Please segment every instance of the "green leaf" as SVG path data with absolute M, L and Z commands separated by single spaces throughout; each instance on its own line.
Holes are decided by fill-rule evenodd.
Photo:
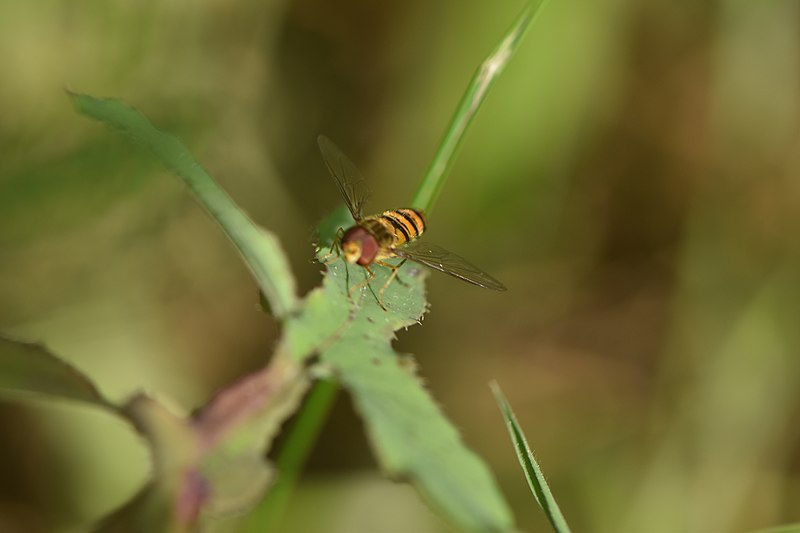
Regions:
M 272 469 L 263 459 L 282 421 L 295 411 L 308 386 L 308 379 L 295 362 L 277 354 L 269 367 L 248 375 L 220 391 L 201 410 L 189 417 L 172 413 L 152 397 L 137 395 L 122 409 L 104 399 L 89 379 L 40 345 L 16 341 L 0 336 L 0 394 L 21 397 L 37 395 L 57 400 L 81 401 L 109 411 L 125 420 L 149 442 L 155 472 L 152 478 L 128 504 L 105 519 L 100 527 L 100 531 L 190 531 L 199 523 L 217 515 L 246 510 L 262 497 L 272 479 Z
M 38 395 L 57 400 L 81 401 L 107 410 L 124 419 L 147 437 L 154 436 L 130 411 L 121 410 L 103 398 L 89 379 L 40 345 L 0 337 L 0 393 L 22 397 Z M 125 509 L 116 515 L 124 516 L 124 520 L 111 520 L 104 531 L 127 531 L 166 530 L 171 515 L 168 495 L 162 491 L 159 483 L 151 482 L 125 507 L 134 510 L 129 515 Z M 158 465 L 172 462 L 163 460 L 164 451 L 176 449 L 175 443 L 162 438 L 157 441 L 149 438 L 152 447 L 157 470 L 162 470 Z M 173 457 L 189 457 L 193 454 L 186 453 L 187 447 L 181 444 L 178 448 L 185 453 L 174 453 Z M 153 479 L 162 479 L 161 475 Z
M 128 505 L 110 517 L 104 524 L 113 530 L 134 530 L 152 520 L 163 526 L 178 529 L 188 527 L 207 517 L 245 509 L 262 496 L 272 478 L 272 472 L 263 459 L 280 424 L 295 411 L 308 385 L 305 371 L 284 352 L 275 356 L 269 367 L 245 377 L 219 392 L 211 402 L 191 418 L 175 415 L 170 419 L 166 410 L 142 400 L 126 413 L 140 430 L 154 445 L 154 462 L 172 465 L 170 469 L 157 469 L 152 482 Z M 99 99 L 84 95 L 71 94 L 72 101 L 79 112 L 109 125 L 150 150 L 193 191 L 197 199 L 230 238 L 253 273 L 264 295 L 277 316 L 283 318 L 289 315 L 299 304 L 295 294 L 295 282 L 284 254 L 274 236 L 253 223 L 218 186 L 178 139 L 157 129 L 139 112 L 119 101 Z M 205 488 L 214 496 L 204 499 L 197 493 L 193 501 L 191 495 Z M 188 433 L 179 439 L 177 428 L 184 428 Z M 172 423 L 149 424 L 148 420 Z
M 131 533 L 141 531 L 166 531 L 174 533 L 191 531 L 196 521 L 199 511 L 209 494 L 210 485 L 198 475 L 195 467 L 200 455 L 199 442 L 186 420 L 173 413 L 152 398 L 144 395 L 138 395 L 131 400 L 123 410 L 126 416 L 151 444 L 154 472 L 152 478 L 126 505 L 103 519 L 96 529 L 100 533 Z
M 274 436 L 281 424 L 297 407 L 309 383 L 296 364 L 278 355 L 269 367 L 248 375 L 217 393 L 207 405 L 189 418 L 173 413 L 151 398 L 143 395 L 136 396 L 122 411 L 151 444 L 155 471 L 150 481 L 135 498 L 103 520 L 99 527 L 102 532 L 169 531 L 175 532 L 192 531 L 206 526 L 220 516 L 244 512 L 262 498 L 273 478 L 273 469 L 264 459 Z
M 104 408 L 114 408 L 101 395 L 88 378 L 67 363 L 52 354 L 42 345 L 17 341 L 0 336 L 0 393 L 18 395 L 40 395 L 89 403 Z
M 270 487 L 269 494 L 248 518 L 242 529 L 243 533 L 260 533 L 266 531 L 276 531 L 298 479 L 303 466 L 316 441 L 317 437 L 339 391 L 339 386 L 335 381 L 323 379 L 317 382 L 305 402 L 302 411 L 293 424 L 281 449 L 275 460 L 275 467 L 280 474 L 275 484 Z
M 216 398 L 190 421 L 194 433 L 204 444 L 192 462 L 185 466 L 194 478 L 182 478 L 184 485 L 175 483 L 168 471 L 159 474 L 131 505 L 120 511 L 109 523 L 126 525 L 141 511 L 167 506 L 173 510 L 167 517 L 181 516 L 186 503 L 179 496 L 184 489 L 191 492 L 195 483 L 208 484 L 214 498 L 200 502 L 193 512 L 222 513 L 245 508 L 262 495 L 271 477 L 263 458 L 280 423 L 295 410 L 309 382 L 296 363 L 278 354 L 271 366 L 246 378 L 222 391 Z M 274 313 L 280 318 L 288 317 L 298 306 L 295 284 L 289 265 L 276 237 L 252 222 L 192 156 L 188 149 L 174 136 L 156 129 L 141 113 L 123 103 L 112 99 L 98 99 L 86 95 L 70 94 L 73 104 L 79 112 L 107 124 L 152 151 L 163 164 L 179 176 L 235 245 L 253 274 Z M 164 443 L 165 448 L 156 447 L 155 455 L 172 454 L 171 439 L 161 439 L 159 430 L 146 434 L 152 440 Z M 190 513 L 176 522 L 182 527 L 193 523 L 197 517 Z
M 424 286 L 426 271 L 416 264 L 408 263 L 399 270 L 400 283 L 396 280 L 386 288 L 384 298 L 385 310 L 380 307 L 377 295 L 389 276 L 390 269 L 377 266 L 373 268 L 376 276 L 369 285 L 348 294 L 348 287 L 357 287 L 365 278 L 365 269 L 336 260 L 329 263 L 323 286 L 309 294 L 304 311 L 287 325 L 287 338 L 295 357 L 307 357 L 312 353 L 320 353 L 320 366 L 337 377 L 352 396 L 357 409 L 363 418 L 375 452 L 381 464 L 392 477 L 410 480 L 432 506 L 461 528 L 473 531 L 506 531 L 514 527 L 511 514 L 489 470 L 479 458 L 465 446 L 452 424 L 446 419 L 417 376 L 412 357 L 396 353 L 390 345 L 397 330 L 419 323 L 427 307 Z M 319 258 L 324 259 L 326 249 Z
M 430 396 L 406 359 L 393 351 L 388 338 L 370 337 L 358 324 L 322 355 L 334 367 L 343 384 L 351 393 L 357 409 L 363 417 L 375 451 L 382 465 L 393 477 L 410 479 L 430 504 L 463 529 L 474 531 L 506 531 L 512 528 L 513 520 L 489 470 L 479 458 L 465 446 L 457 432 Z
M 541 470 L 514 415 L 499 386 L 496 382 L 492 382 L 490 386 L 503 415 L 517 455 L 526 477 L 530 488 L 537 502 L 545 513 L 554 530 L 559 533 L 568 533 L 570 530 L 552 494 Z
M 214 492 L 204 509 L 207 518 L 246 511 L 262 498 L 273 479 L 273 469 L 264 459 L 282 423 L 297 410 L 309 386 L 309 381 L 303 368 L 280 352 L 273 357 L 268 367 L 248 375 L 219 392 L 204 408 L 192 417 L 192 428 L 203 444 L 203 456 L 199 468 L 204 478 L 213 483 Z
M 153 152 L 164 165 L 178 175 L 195 195 L 198 201 L 221 227 L 243 257 L 277 317 L 284 317 L 297 306 L 296 285 L 287 260 L 276 237 L 254 223 L 215 182 L 203 167 L 196 161 L 183 143 L 177 138 L 154 127 L 146 117 L 128 105 L 113 99 L 99 99 L 86 95 L 70 93 L 75 108 L 84 115 L 107 124 Z

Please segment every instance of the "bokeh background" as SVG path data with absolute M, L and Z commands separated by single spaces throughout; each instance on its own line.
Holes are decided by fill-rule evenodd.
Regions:
M 470 445 L 491 465 L 524 531 L 547 528 L 528 490 L 486 383 L 495 378 L 504 389 L 575 531 L 740 531 L 800 520 L 800 127 L 800 5 L 795 1 L 552 0 L 480 111 L 430 222 L 429 238 L 475 261 L 508 285 L 508 293 L 491 293 L 437 274 L 429 277 L 431 311 L 424 324 L 400 335 L 398 349 L 416 354 L 429 388 Z M 93 378 L 106 395 L 121 401 L 142 388 L 187 411 L 203 404 L 216 389 L 266 362 L 279 332 L 276 323 L 258 309 L 256 286 L 229 243 L 178 182 L 133 144 L 73 112 L 63 89 L 122 98 L 186 142 L 200 161 L 255 220 L 280 236 L 304 293 L 321 280 L 310 243 L 314 225 L 340 201 L 316 149 L 315 136 L 326 132 L 359 165 L 371 185 L 375 212 L 408 202 L 474 69 L 501 37 L 522 6 L 521 0 L 405 2 L 295 0 L 38 1 L 4 0 L 0 13 L 0 331 L 46 344 Z M 148 454 L 142 442 L 117 420 L 80 405 L 0 402 L 0 531 L 80 531 L 131 496 L 148 474 Z M 447 530 L 407 486 L 381 479 L 350 401 L 342 394 L 321 437 L 287 516 L 286 531 L 367 532 L 431 532 Z

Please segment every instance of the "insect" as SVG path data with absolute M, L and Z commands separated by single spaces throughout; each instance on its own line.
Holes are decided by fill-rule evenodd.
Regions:
M 369 196 L 369 190 L 365 181 L 357 168 L 330 139 L 320 134 L 318 141 L 322 156 L 356 224 L 348 229 L 339 228 L 331 250 L 340 249 L 347 263 L 360 265 L 368 272 L 367 284 L 376 276 L 369 265 L 379 265 L 391 269 L 391 273 L 379 292 L 378 303 L 385 310 L 383 303 L 383 292 L 397 276 L 398 270 L 408 259 L 481 287 L 499 291 L 507 290 L 502 283 L 461 257 L 435 245 L 417 241 L 426 228 L 425 216 L 421 210 L 412 208 L 391 209 L 375 215 L 363 216 L 363 206 Z M 395 265 L 385 261 L 392 258 L 403 259 Z

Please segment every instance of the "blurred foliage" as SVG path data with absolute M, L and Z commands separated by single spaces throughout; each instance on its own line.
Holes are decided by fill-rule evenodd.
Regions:
M 473 446 L 493 466 L 523 530 L 548 527 L 530 497 L 486 384 L 493 377 L 501 383 L 574 530 L 744 530 L 800 520 L 800 385 L 796 317 L 800 315 L 797 124 L 800 112 L 800 20 L 797 2 L 552 1 L 481 110 L 431 222 L 430 238 L 470 258 L 509 285 L 502 296 L 436 276 L 429 281 L 432 311 L 421 328 L 398 339 L 398 350 L 417 354 L 430 388 Z M 0 9 L 0 331 L 46 343 L 91 377 L 109 399 L 123 400 L 139 387 L 164 394 L 187 411 L 205 402 L 220 386 L 262 365 L 276 338 L 276 325 L 257 309 L 257 288 L 231 247 L 180 186 L 142 153 L 74 115 L 62 89 L 119 97 L 147 111 L 158 125 L 177 134 L 251 217 L 281 237 L 303 292 L 320 281 L 309 237 L 317 221 L 339 201 L 314 146 L 321 131 L 338 141 L 370 180 L 374 211 L 407 203 L 471 74 L 521 6 L 515 2 L 185 2 L 79 2 L 5 0 Z M 131 497 L 148 471 L 142 443 L 112 419 L 72 407 L 4 402 L 0 406 L 0 529 L 11 531 L 77 531 Z M 362 430 L 347 400 L 337 405 L 289 511 L 288 524 L 297 531 L 440 531 L 444 527 L 403 488 L 375 478 Z

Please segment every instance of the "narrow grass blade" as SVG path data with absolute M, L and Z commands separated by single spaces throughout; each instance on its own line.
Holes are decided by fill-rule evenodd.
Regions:
M 478 68 L 466 90 L 440 144 L 438 151 L 427 170 L 411 202 L 412 206 L 421 209 L 426 213 L 430 213 L 442 189 L 457 154 L 458 149 L 467 129 L 487 95 L 489 90 L 501 73 L 519 46 L 525 34 L 539 14 L 548 0 L 534 0 L 526 5 L 514 24 L 500 43 Z
M 286 258 L 276 237 L 254 223 L 217 184 L 204 168 L 195 160 L 185 145 L 175 136 L 159 130 L 143 115 L 128 105 L 113 99 L 100 99 L 85 95 L 69 93 L 75 108 L 84 115 L 107 124 L 153 152 L 163 164 L 179 176 L 193 192 L 199 202 L 222 228 L 243 257 L 270 304 L 275 316 L 284 317 L 297 306 L 295 281 Z
M 503 415 L 516 452 L 527 479 L 532 492 L 537 502 L 545 513 L 554 530 L 559 533 L 566 533 L 570 531 L 566 521 L 561 512 L 538 465 L 512 410 L 506 400 L 497 382 L 491 382 L 490 386 Z

